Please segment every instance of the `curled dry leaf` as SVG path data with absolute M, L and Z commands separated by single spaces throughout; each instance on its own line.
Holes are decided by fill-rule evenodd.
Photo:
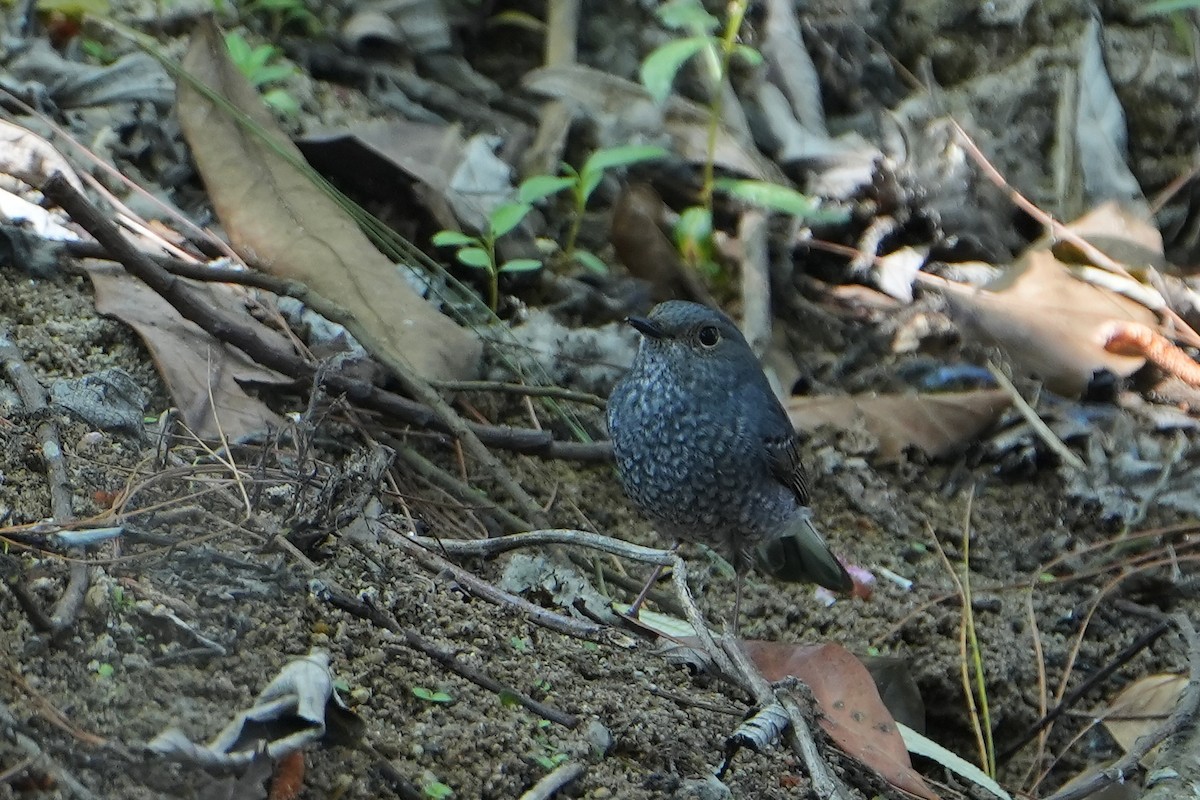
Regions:
M 897 461 L 907 448 L 914 447 L 933 457 L 946 455 L 968 445 L 995 423 L 1011 402 L 1007 393 L 1000 390 L 983 390 L 970 392 L 839 397 L 792 397 L 787 400 L 786 407 L 793 425 L 797 430 L 812 431 L 824 425 L 851 432 L 866 431 L 878 440 L 878 456 L 885 461 Z
M 83 262 L 95 290 L 97 311 L 117 318 L 134 329 L 145 344 L 165 385 L 189 428 L 204 439 L 215 439 L 222 433 L 233 442 L 271 427 L 283 427 L 284 421 L 259 400 L 246 393 L 241 384 L 291 384 L 290 379 L 255 363 L 241 351 L 223 344 L 192 322 L 183 318 L 175 308 L 145 284 L 113 264 L 87 260 Z M 194 291 L 208 293 L 213 304 L 232 311 L 243 306 L 229 287 L 217 283 L 193 287 Z M 246 313 L 247 324 L 258 324 Z M 280 342 L 279 347 L 287 349 L 288 343 Z
M 1107 370 L 1120 377 L 1127 377 L 1145 365 L 1144 358 L 1110 352 L 1104 348 L 1107 325 L 1114 320 L 1157 326 L 1157 316 L 1152 310 L 1115 292 L 1079 280 L 1048 250 L 1030 250 L 998 279 L 978 290 L 929 277 L 925 284 L 939 286 L 948 301 L 953 317 L 968 330 L 1001 348 L 1014 367 L 1025 374 L 1042 379 L 1050 390 L 1066 395 L 1080 395 L 1098 371 Z
M 1158 727 L 1175 709 L 1180 697 L 1188 682 L 1187 675 L 1167 674 L 1149 675 L 1130 685 L 1117 696 L 1107 710 L 1096 714 L 1102 720 L 1105 727 L 1126 753 L 1132 748 L 1139 737 Z
M 767 680 L 777 681 L 789 676 L 797 677 L 810 688 L 822 714 L 820 725 L 843 750 L 877 772 L 892 785 L 917 797 L 937 800 L 938 795 L 931 790 L 911 765 L 906 748 L 893 719 L 882 701 L 869 671 L 854 655 L 839 645 L 831 643 L 803 646 L 767 641 L 748 641 L 743 644 L 749 656 Z
M 349 311 L 356 321 L 351 331 L 368 350 L 412 367 L 425 378 L 449 380 L 469 377 L 477 367 L 481 346 L 475 335 L 458 327 L 413 292 L 394 264 L 381 254 L 346 212 L 294 164 L 303 162 L 300 152 L 279 129 L 256 93 L 228 58 L 223 40 L 212 22 L 201 22 L 182 65 L 189 76 L 215 91 L 250 118 L 266 138 L 247 129 L 187 80 L 179 82 L 178 112 L 181 125 L 214 206 L 235 247 L 273 273 L 299 281 Z

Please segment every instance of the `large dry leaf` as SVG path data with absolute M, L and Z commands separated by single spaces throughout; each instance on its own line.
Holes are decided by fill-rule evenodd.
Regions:
M 820 725 L 846 753 L 873 769 L 892 785 L 915 796 L 935 800 L 939 798 L 912 767 L 905 745 L 890 714 L 880 698 L 875 684 L 867 668 L 850 652 L 835 643 L 801 646 L 769 641 L 746 641 L 744 645 L 749 656 L 768 681 L 777 681 L 789 676 L 797 677 L 810 688 L 822 714 Z
M 432 379 L 468 378 L 476 369 L 482 347 L 476 337 L 444 317 L 411 290 L 395 266 L 376 249 L 348 214 L 280 153 L 301 159 L 299 150 L 282 134 L 252 87 L 228 59 L 222 37 L 213 24 L 200 23 L 182 65 L 189 76 L 216 91 L 268 133 L 269 143 L 243 126 L 185 79 L 178 86 L 178 109 L 181 125 L 215 208 L 235 247 L 277 275 L 300 281 L 349 311 L 358 322 L 352 331 L 372 353 L 410 364 L 419 374 Z
M 1049 250 L 1037 249 L 1028 251 L 997 280 L 978 290 L 949 282 L 940 283 L 955 319 L 985 339 L 1001 347 L 1014 366 L 1023 373 L 1042 379 L 1051 390 L 1068 396 L 1082 393 L 1097 371 L 1106 370 L 1125 378 L 1142 367 L 1145 359 L 1108 352 L 1104 347 L 1112 321 L 1131 321 L 1156 327 L 1157 315 L 1148 308 L 1113 291 L 1078 280 Z
M 1162 723 L 1175 709 L 1188 681 L 1187 676 L 1174 674 L 1155 674 L 1143 678 L 1130 685 L 1117 696 L 1106 711 L 1097 714 L 1118 745 L 1126 752 L 1130 751 L 1139 737 L 1159 727 Z
M 240 351 L 225 345 L 182 316 L 158 294 L 120 268 L 104 262 L 83 261 L 96 294 L 96 308 L 100 313 L 114 316 L 134 329 L 143 340 L 173 400 L 191 430 L 205 439 L 216 439 L 220 432 L 233 442 L 264 430 L 269 426 L 282 427 L 283 420 L 258 400 L 246 394 L 239 383 L 272 384 L 292 383 L 290 379 L 256 364 Z M 242 308 L 230 288 L 216 284 L 193 285 L 193 291 L 208 293 L 210 302 L 230 312 Z M 246 324 L 261 325 L 246 312 Z M 289 344 L 281 341 L 279 347 L 287 349 Z
M 798 430 L 814 430 L 824 425 L 851 432 L 866 431 L 878 440 L 878 456 L 886 461 L 897 461 L 907 448 L 914 447 L 933 457 L 950 454 L 968 445 L 992 425 L 1012 402 L 1008 394 L 998 389 L 971 392 L 840 397 L 791 397 L 786 405 L 793 426 Z
M 1145 213 L 1122 206 L 1113 200 L 1099 205 L 1066 226 L 1115 261 L 1125 265 L 1135 274 L 1148 265 L 1159 270 L 1166 265 L 1161 231 Z M 1052 242 L 1047 238 L 1037 244 L 1053 245 L 1053 251 L 1058 258 L 1069 263 L 1086 262 L 1086 256 L 1068 240 Z

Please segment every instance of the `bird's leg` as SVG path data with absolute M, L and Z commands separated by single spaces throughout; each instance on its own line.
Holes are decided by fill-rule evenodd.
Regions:
M 645 601 L 651 589 L 660 578 L 666 566 L 660 564 L 655 567 L 649 578 L 626 613 L 626 616 L 632 619 L 638 619 L 641 607 Z M 678 549 L 679 543 L 675 542 L 668 552 L 674 554 Z

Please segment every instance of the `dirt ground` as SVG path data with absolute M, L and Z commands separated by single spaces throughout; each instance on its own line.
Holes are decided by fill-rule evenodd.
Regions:
M 447 571 L 426 569 L 395 546 L 386 531 L 472 539 L 497 526 L 486 509 L 467 508 L 399 461 L 382 481 L 368 467 L 376 442 L 409 445 L 456 473 L 457 453 L 425 432 L 378 428 L 336 402 L 261 445 L 234 448 L 238 481 L 221 459 L 185 438 L 173 439 L 164 467 L 158 439 L 96 433 L 66 413 L 50 412 L 60 425 L 76 515 L 106 515 L 115 500 L 132 515 L 121 542 L 87 550 L 91 583 L 77 620 L 58 636 L 37 630 L 21 596 L 49 609 L 66 587 L 70 564 L 42 551 L 9 546 L 0 557 L 6 583 L 0 594 L 0 774 L 32 762 L 44 782 L 0 780 L 0 798 L 246 798 L 198 769 L 170 764 L 144 746 L 169 726 L 200 742 L 210 740 L 292 660 L 321 648 L 361 729 L 360 737 L 309 748 L 301 798 L 437 797 L 442 783 L 458 798 L 517 798 L 563 762 L 587 767 L 563 796 L 590 798 L 778 798 L 807 796 L 804 770 L 785 748 L 737 754 L 721 788 L 710 779 L 730 733 L 750 710 L 747 697 L 666 658 L 637 636 L 602 645 L 553 632 L 474 594 Z M 788 642 L 837 642 L 859 655 L 900 657 L 920 690 L 929 737 L 974 762 L 977 753 L 960 672 L 962 611 L 951 569 L 962 570 L 966 525 L 974 612 L 996 749 L 1003 752 L 1039 719 L 1039 681 L 1055 690 L 1069 669 L 1071 686 L 1108 664 L 1154 625 L 1117 600 L 1200 617 L 1183 575 L 1166 567 L 1106 588 L 1121 571 L 1119 548 L 1097 547 L 1122 530 L 1091 496 L 1069 487 L 1054 459 L 1031 437 L 1001 455 L 981 444 L 940 462 L 914 456 L 886 466 L 845 436 L 822 431 L 805 444 L 817 518 L 834 551 L 877 575 L 872 597 L 821 603 L 810 588 L 750 579 L 742 605 L 742 636 Z M 813 49 L 828 89 L 847 87 L 837 109 L 849 119 L 874 103 L 897 103 L 908 91 L 900 80 L 873 81 L 879 56 L 858 33 L 892 31 L 887 43 L 905 65 L 927 64 L 946 86 L 945 110 L 972 116 L 1005 174 L 1041 201 L 1053 107 L 1042 83 L 1072 45 L 1060 31 L 1079 22 L 1075 4 L 1051 3 L 973 35 L 978 20 L 960 17 L 957 4 L 928 3 L 887 21 L 864 3 L 862 29 L 843 26 L 845 11 L 817 18 L 817 31 L 841 31 Z M 0 319 L 43 383 L 119 366 L 147 390 L 149 418 L 171 404 L 144 347 L 127 327 L 96 315 L 90 284 L 82 277 L 32 278 L 6 266 L 0 273 Z M 1186 671 L 1185 647 L 1171 631 L 1089 691 L 1052 730 L 1040 756 L 1030 744 L 1000 766 L 999 782 L 1015 789 L 1045 770 L 1042 797 L 1085 767 L 1120 754 L 1110 737 L 1085 717 L 1140 675 Z M 886 354 L 887 326 L 802 310 L 818 303 L 799 290 L 780 317 L 817 393 L 884 389 L 909 361 Z M 1119 61 L 1115 81 L 1131 122 L 1131 162 L 1146 185 L 1160 187 L 1191 164 L 1197 122 L 1183 78 L 1150 54 L 1140 72 Z M 586 528 L 651 546 L 666 546 L 624 500 L 610 467 L 505 455 L 505 463 L 559 527 Z M 6 386 L 0 389 L 0 507 L 6 525 L 31 524 L 51 513 L 37 430 L 42 418 L 22 412 Z M 475 670 L 579 720 L 571 729 L 457 675 L 405 643 L 411 630 Z M 733 579 L 710 554 L 685 544 L 694 590 L 709 620 L 727 620 L 733 605 Z M 830 766 L 864 797 L 901 796 L 822 740 Z M 1163 451 L 1182 441 L 1176 470 L 1192 469 L 1191 434 L 1161 431 L 1138 417 L 1136 434 Z M 987 797 L 930 761 L 916 763 L 943 797 Z M 588 53 L 628 54 L 622 25 L 589 27 Z M 1141 30 L 1119 8 L 1109 9 L 1116 51 L 1136 54 Z M 1193 523 L 1192 514 L 1150 504 L 1137 530 Z M 500 583 L 512 556 L 460 561 L 485 582 Z M 1118 414 L 1101 402 L 1089 436 L 1120 442 Z M 490 418 L 525 420 L 522 405 L 471 395 Z M 330 589 L 399 622 L 394 628 L 330 601 Z M 598 558 L 581 571 L 625 570 L 636 585 L 645 568 Z M 279 411 L 300 415 L 307 406 L 297 397 L 273 396 Z M 602 364 L 600 389 L 609 387 L 624 365 Z M 594 434 L 604 431 L 599 411 L 578 411 Z M 950 358 L 976 362 L 983 352 L 967 344 Z M 1005 80 L 1019 88 L 1003 98 L 993 94 Z M 886 577 L 883 569 L 912 581 L 910 588 Z M 529 599 L 554 608 L 547 591 Z M 1186 255 L 1187 238 L 1168 244 Z

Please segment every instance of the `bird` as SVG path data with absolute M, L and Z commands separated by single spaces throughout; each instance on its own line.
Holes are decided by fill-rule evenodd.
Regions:
M 657 524 L 661 533 L 706 544 L 730 560 L 737 578 L 732 627 L 737 632 L 743 581 L 751 567 L 784 582 L 812 582 L 836 592 L 850 592 L 854 582 L 812 523 L 810 480 L 801 461 L 795 431 L 752 349 L 734 322 L 719 310 L 687 301 L 671 300 L 656 305 L 646 317 L 630 316 L 625 321 L 642 335 L 632 366 L 609 395 L 606 416 L 620 483 L 632 503 Z

